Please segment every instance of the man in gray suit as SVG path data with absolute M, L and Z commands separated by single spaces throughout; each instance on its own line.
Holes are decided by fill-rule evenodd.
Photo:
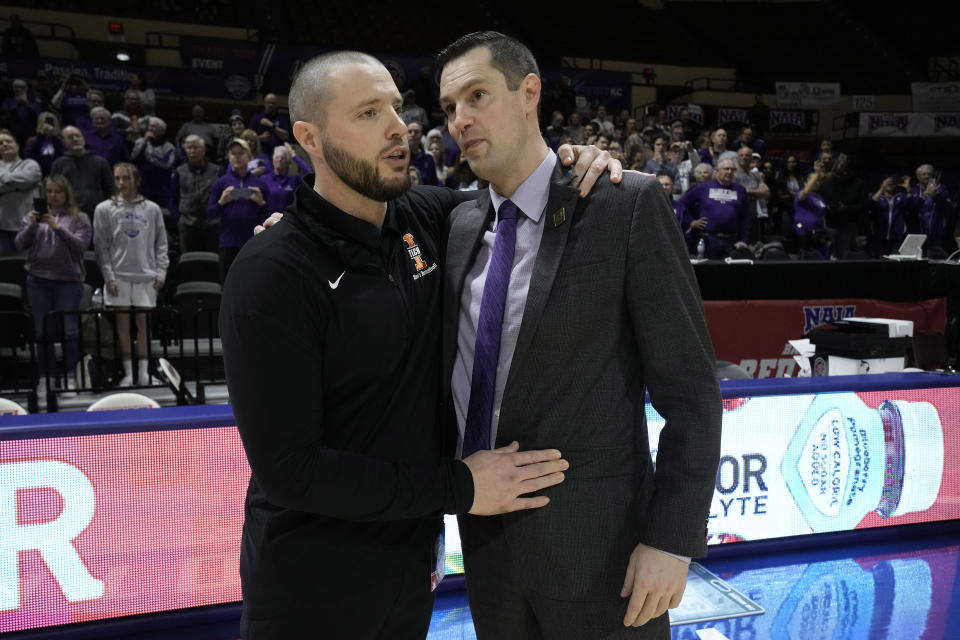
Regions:
M 450 130 L 475 173 L 491 183 L 476 201 L 463 203 L 450 215 L 444 292 L 444 379 L 451 381 L 452 408 L 461 436 L 462 455 L 515 440 L 527 448 L 557 447 L 571 464 L 564 485 L 546 490 L 551 508 L 486 518 L 461 517 L 460 523 L 470 604 L 479 638 L 670 638 L 666 610 L 680 603 L 690 557 L 706 554 L 705 529 L 719 456 L 721 402 L 714 372 L 714 356 L 697 287 L 673 212 L 655 178 L 629 173 L 617 186 L 601 180 L 586 199 L 565 185 L 569 178 L 539 134 L 538 115 L 541 85 L 535 59 L 523 44 L 493 31 L 465 35 L 440 54 L 441 78 L 440 99 Z M 665 422 L 653 467 L 645 420 L 645 390 Z

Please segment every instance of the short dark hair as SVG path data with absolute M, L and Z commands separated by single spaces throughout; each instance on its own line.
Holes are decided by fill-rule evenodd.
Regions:
M 449 62 L 464 55 L 475 48 L 483 46 L 491 52 L 491 66 L 499 71 L 504 75 L 508 89 L 512 91 L 518 90 L 524 77 L 532 73 L 539 78 L 540 74 L 536 61 L 531 51 L 523 44 L 514 38 L 495 31 L 479 31 L 462 36 L 442 50 L 436 57 L 437 67 L 441 70 Z

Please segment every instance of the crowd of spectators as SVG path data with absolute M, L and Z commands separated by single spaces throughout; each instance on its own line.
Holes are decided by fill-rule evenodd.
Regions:
M 79 76 L 65 76 L 57 87 L 47 86 L 41 78 L 13 81 L 0 109 L 0 256 L 24 255 L 26 300 L 33 315 L 40 377 L 64 373 L 66 390 L 77 386 L 74 374 L 79 352 L 77 314 L 60 314 L 60 326 L 53 327 L 48 312 L 77 312 L 81 303 L 82 285 L 86 278 L 85 252 L 93 251 L 104 282 L 104 306 L 134 311 L 114 316 L 124 372 L 119 385 L 149 384 L 146 340 L 131 340 L 131 317 L 138 336 L 146 336 L 146 310 L 155 307 L 172 259 L 188 251 L 209 251 L 219 254 L 221 279 L 253 230 L 271 211 L 283 211 L 292 201 L 299 182 L 311 169 L 290 144 L 292 127 L 275 94 L 265 95 L 262 110 L 246 119 L 236 108 L 226 126 L 206 122 L 204 105 L 193 105 L 190 119 L 174 130 L 158 112 L 154 93 L 133 73 L 127 90 L 115 97 L 87 87 Z M 62 342 L 63 370 L 54 371 L 53 340 Z M 108 109 L 115 98 L 115 111 Z
M 892 173 L 869 185 L 856 173 L 854 159 L 834 148 L 832 140 L 824 140 L 811 154 L 815 161 L 804 167 L 795 155 L 772 157 L 755 124 L 747 124 L 734 131 L 698 126 L 686 108 L 679 111 L 677 119 L 667 122 L 665 108 L 651 107 L 641 122 L 625 110 L 612 117 L 601 104 L 583 113 L 554 110 L 545 121 L 543 137 L 554 150 L 562 143 L 595 144 L 621 160 L 625 167 L 659 176 L 671 199 L 692 256 L 710 259 L 760 257 L 768 245 L 777 243 L 782 250 L 770 255 L 791 255 L 804 259 L 868 259 L 896 253 L 907 234 L 926 234 L 924 250 L 927 257 L 944 258 L 960 247 L 960 226 L 956 204 L 934 167 L 925 163 L 915 169 L 914 176 Z M 763 112 L 761 96 L 750 114 Z
M 105 284 L 104 301 L 111 306 L 144 310 L 154 306 L 172 255 L 200 250 L 219 254 L 221 279 L 257 224 L 271 212 L 287 208 L 302 177 L 312 169 L 292 148 L 292 127 L 275 94 L 264 95 L 262 109 L 247 118 L 236 108 L 225 125 L 208 122 L 203 104 L 192 106 L 190 119 L 172 128 L 159 112 L 154 92 L 134 73 L 122 94 L 106 96 L 73 74 L 55 82 L 41 71 L 35 78 L 14 80 L 0 108 L 0 255 L 26 254 L 27 293 L 40 339 L 51 333 L 41 322 L 46 310 L 76 310 L 79 300 L 77 290 L 84 277 L 83 251 L 94 249 Z M 684 108 L 670 122 L 665 108 L 653 107 L 640 119 L 624 109 L 612 115 L 602 103 L 579 109 L 571 86 L 562 84 L 543 101 L 554 108 L 541 117 L 545 141 L 554 149 L 564 143 L 596 145 L 620 160 L 624 167 L 657 175 L 672 204 L 692 258 L 759 257 L 772 242 L 801 259 L 868 258 L 896 252 L 907 233 L 927 234 L 926 255 L 940 258 L 957 249 L 960 235 L 955 204 L 935 168 L 925 163 L 911 176 L 891 173 L 869 186 L 855 173 L 851 159 L 826 140 L 814 151 L 812 165 L 804 166 L 795 155 L 772 157 L 756 123 L 731 130 L 704 127 Z M 403 92 L 413 183 L 464 189 L 482 188 L 444 124 L 427 72 Z M 145 357 L 135 374 L 131 366 L 128 320 L 117 329 L 125 349 L 123 384 L 146 380 Z M 68 371 L 76 361 L 75 326 L 64 326 L 64 353 Z M 51 351 L 45 346 L 39 359 L 41 373 L 49 371 Z M 764 106 L 760 98 L 751 115 Z M 145 314 L 136 313 L 138 328 Z

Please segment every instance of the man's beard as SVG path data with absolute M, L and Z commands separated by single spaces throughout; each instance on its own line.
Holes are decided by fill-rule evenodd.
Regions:
M 386 183 L 380 175 L 379 168 L 354 156 L 345 150 L 335 145 L 328 139 L 322 138 L 324 157 L 329 168 L 336 175 L 349 187 L 361 195 L 374 201 L 385 202 L 395 199 L 410 189 L 411 181 L 409 173 L 405 170 L 401 181 L 396 183 Z

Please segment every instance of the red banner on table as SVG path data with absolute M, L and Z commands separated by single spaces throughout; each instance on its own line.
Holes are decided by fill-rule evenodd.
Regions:
M 940 298 L 913 302 L 891 302 L 869 299 L 779 300 L 704 301 L 707 321 L 717 359 L 738 364 L 754 378 L 791 377 L 796 375 L 798 368 L 791 354 L 785 351 L 786 341 L 801 338 L 810 330 L 852 316 L 888 318 L 914 321 L 914 334 L 929 332 L 944 332 L 946 323 L 946 300 Z

